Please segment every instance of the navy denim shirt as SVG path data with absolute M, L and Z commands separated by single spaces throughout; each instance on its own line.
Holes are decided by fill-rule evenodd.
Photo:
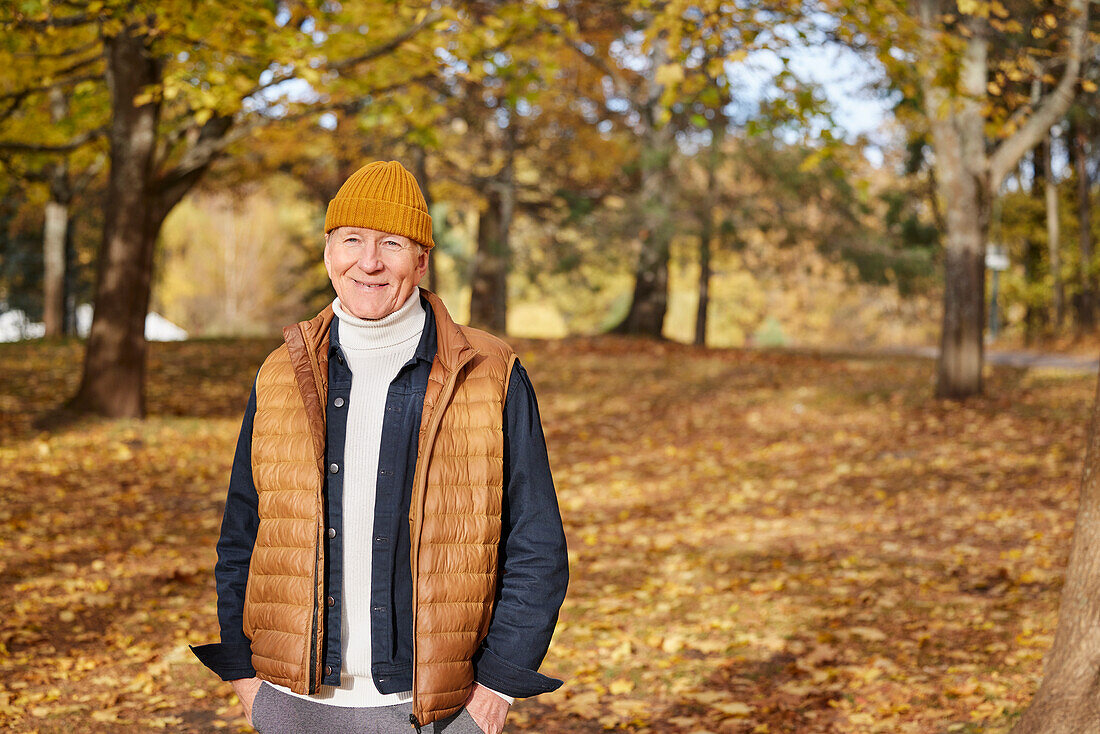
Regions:
M 535 395 L 526 372 L 517 359 L 512 370 L 504 408 L 504 484 L 498 594 L 487 636 L 474 659 L 476 680 L 491 689 L 518 698 L 555 690 L 562 682 L 536 673 L 548 647 L 566 589 L 568 572 L 565 541 Z M 381 432 L 371 576 L 372 676 L 381 693 L 392 693 L 412 689 L 412 596 L 408 515 L 424 395 L 436 347 L 436 325 L 430 304 L 421 296 L 426 315 L 423 333 L 412 359 L 403 366 L 389 386 Z M 253 385 L 238 441 L 223 518 L 215 570 L 221 642 L 191 648 L 200 660 L 224 680 L 253 677 L 250 643 L 243 630 L 243 608 L 248 569 L 258 524 L 258 499 L 252 476 L 250 450 L 257 395 Z M 338 468 L 325 474 L 326 519 L 325 626 L 322 685 L 340 685 L 341 660 L 342 507 L 346 424 L 352 377 L 339 345 L 339 320 L 333 319 L 330 328 L 326 466 Z

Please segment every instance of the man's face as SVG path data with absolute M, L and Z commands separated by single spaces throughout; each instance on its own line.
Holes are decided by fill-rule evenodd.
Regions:
M 331 281 L 345 311 L 354 316 L 364 319 L 380 319 L 396 311 L 407 299 L 420 282 L 428 267 L 428 252 L 408 238 L 366 228 L 348 226 L 336 228 L 326 235 L 324 262 Z

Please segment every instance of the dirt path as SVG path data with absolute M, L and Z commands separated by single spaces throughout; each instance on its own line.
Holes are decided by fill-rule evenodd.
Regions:
M 987 347 L 984 354 L 987 363 L 997 365 L 1033 369 L 1053 369 L 1076 373 L 1096 373 L 1100 368 L 1100 359 L 1074 355 L 1017 350 L 991 349 Z M 888 347 L 859 351 L 858 354 L 868 357 L 883 356 L 892 357 L 899 356 L 924 358 L 935 360 L 938 356 L 939 348 L 928 346 Z M 857 352 L 853 350 L 842 349 L 814 351 L 819 354 L 831 354 L 849 356 Z

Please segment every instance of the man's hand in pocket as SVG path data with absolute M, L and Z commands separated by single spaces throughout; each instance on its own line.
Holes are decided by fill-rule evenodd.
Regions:
M 510 704 L 498 695 L 479 684 L 475 683 L 473 689 L 465 703 L 465 707 L 480 729 L 486 734 L 502 734 L 505 721 L 510 708 Z
M 252 709 L 255 698 L 261 685 L 261 679 L 254 677 L 253 678 L 237 679 L 230 682 L 234 690 L 241 702 L 246 718 L 250 725 L 252 722 Z

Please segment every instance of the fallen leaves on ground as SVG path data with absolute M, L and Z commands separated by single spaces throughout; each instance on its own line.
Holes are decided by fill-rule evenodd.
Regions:
M 1037 686 L 1043 657 L 1053 638 L 1058 593 L 1070 539 L 1094 378 L 1008 369 L 990 370 L 986 397 L 961 403 L 932 401 L 932 362 L 777 351 L 705 350 L 679 345 L 602 338 L 515 343 L 536 387 L 570 546 L 571 586 L 543 671 L 567 680 L 559 691 L 515 704 L 509 730 L 543 732 L 959 732 L 1007 730 Z M 143 422 L 88 420 L 44 432 L 31 424 L 75 389 L 82 349 L 76 342 L 0 345 L 0 523 L 0 581 L 7 590 L 0 602 L 0 726 L 23 732 L 249 731 L 229 690 L 194 659 L 186 646 L 217 640 L 212 566 L 233 443 L 254 373 L 272 342 L 239 340 L 150 345 L 149 419 Z

